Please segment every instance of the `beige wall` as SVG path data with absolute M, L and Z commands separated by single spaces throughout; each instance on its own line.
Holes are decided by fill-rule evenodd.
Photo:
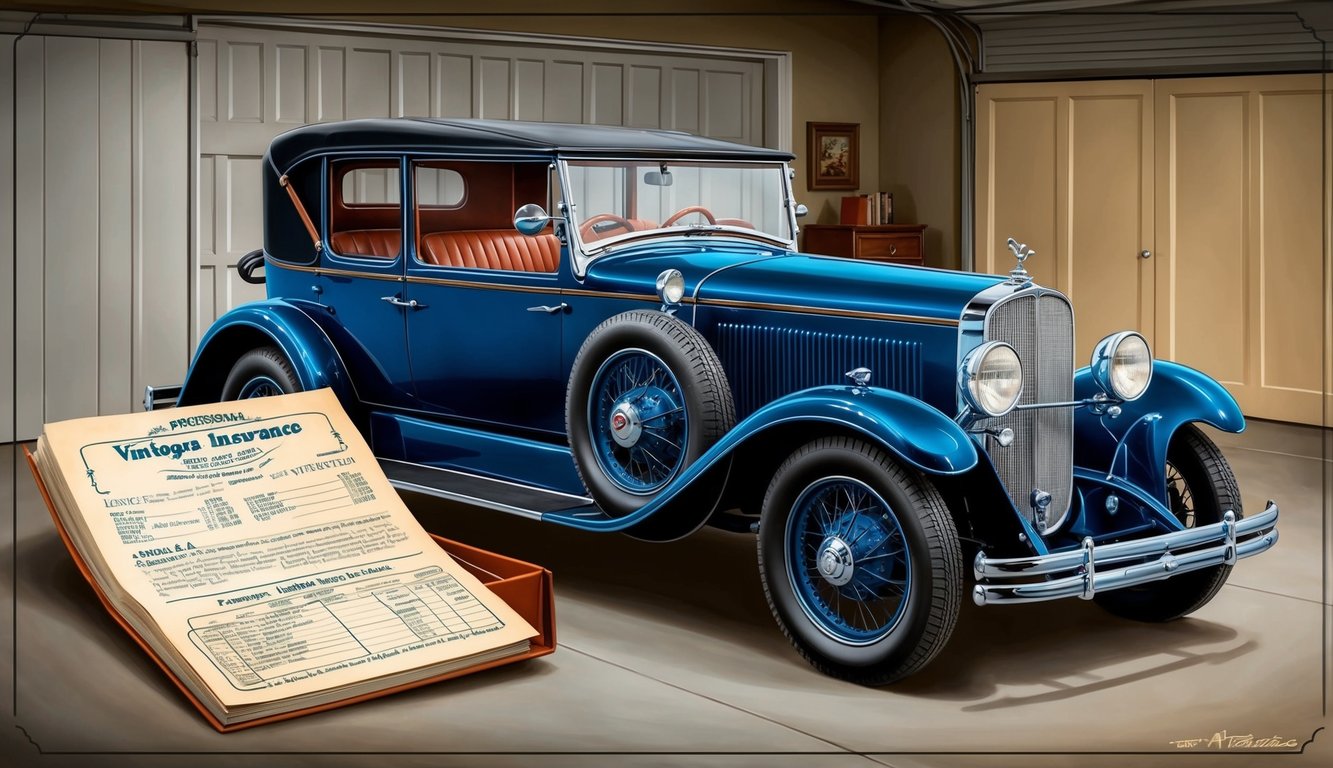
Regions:
M 958 82 L 954 64 L 943 36 L 924 20 L 905 16 L 886 16 L 880 21 L 879 48 L 880 165 L 879 174 L 884 190 L 894 193 L 895 223 L 927 223 L 925 260 L 928 267 L 960 268 L 960 138 Z

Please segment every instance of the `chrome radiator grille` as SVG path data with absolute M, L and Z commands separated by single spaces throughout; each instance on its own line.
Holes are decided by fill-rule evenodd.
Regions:
M 988 452 L 999 477 L 1019 510 L 1026 512 L 1039 532 L 1051 531 L 1062 522 L 1071 502 L 1073 458 L 1073 409 L 1065 408 L 1015 410 L 1003 417 L 986 420 L 985 427 L 995 429 L 1012 428 L 1015 440 L 1008 448 L 1001 447 L 989 437 Z M 1024 382 L 1019 404 L 1067 402 L 1073 399 L 1073 356 L 1074 330 L 1072 308 L 1060 293 L 1025 292 L 993 305 L 985 320 L 984 339 L 1002 341 L 1012 344 L 1022 362 Z M 1052 494 L 1044 524 L 1037 520 L 1031 496 L 1036 488 Z

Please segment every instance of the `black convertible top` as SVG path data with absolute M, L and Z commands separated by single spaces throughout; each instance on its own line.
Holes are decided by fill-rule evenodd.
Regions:
M 377 152 L 447 152 L 465 155 L 512 157 L 552 157 L 558 155 L 592 157 L 631 157 L 787 161 L 794 159 L 789 152 L 728 142 L 675 131 L 557 123 L 470 119 L 395 118 L 387 119 L 364 119 L 307 125 L 284 133 L 274 139 L 267 154 L 278 173 L 285 173 L 303 160 L 325 154 L 364 154 Z

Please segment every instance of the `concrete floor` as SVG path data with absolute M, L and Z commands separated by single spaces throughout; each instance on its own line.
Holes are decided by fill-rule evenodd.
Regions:
M 1330 503 L 1333 491 L 1333 432 L 1257 422 L 1243 436 L 1215 435 L 1238 474 L 1247 510 L 1272 497 L 1282 505 L 1281 543 L 1269 554 L 1241 562 L 1217 599 L 1190 618 L 1164 626 L 1119 621 L 1079 600 L 1025 606 L 978 608 L 967 602 L 949 647 L 923 673 L 888 689 L 865 689 L 823 677 L 807 667 L 779 634 L 764 604 L 751 537 L 708 531 L 668 546 L 582 533 L 410 496 L 406 500 L 430 531 L 543 564 L 556 574 L 559 650 L 550 657 L 345 709 L 224 736 L 213 732 L 103 612 L 59 543 L 17 448 L 0 445 L 0 499 L 15 501 L 13 529 L 4 531 L 0 647 L 7 728 L 0 724 L 0 765 L 285 765 L 796 766 L 1218 765 L 1217 748 L 1179 751 L 1171 741 L 1241 735 L 1295 741 L 1303 754 L 1278 756 L 1233 748 L 1224 765 L 1333 766 L 1333 732 L 1324 730 L 1333 606 L 1329 601 Z

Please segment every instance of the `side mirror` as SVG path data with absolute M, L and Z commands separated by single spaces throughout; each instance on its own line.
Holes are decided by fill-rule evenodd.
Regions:
M 795 208 L 795 217 L 800 218 L 804 217 L 810 213 L 806 205 L 798 203 Z
M 513 222 L 515 229 L 525 236 L 535 236 L 541 233 L 553 219 L 540 205 L 533 203 L 522 205 L 515 213 Z

